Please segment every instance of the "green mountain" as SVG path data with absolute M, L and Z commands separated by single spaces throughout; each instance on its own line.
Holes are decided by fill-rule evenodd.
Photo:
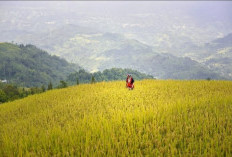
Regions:
M 110 69 L 107 69 L 102 72 L 99 71 L 99 72 L 92 73 L 92 74 L 82 69 L 75 73 L 71 74 L 68 76 L 66 81 L 70 84 L 76 84 L 78 78 L 79 83 L 88 83 L 91 81 L 92 75 L 94 78 L 97 82 L 104 81 L 121 80 L 125 80 L 125 76 L 126 78 L 127 74 L 131 74 L 135 80 L 149 79 L 153 79 L 153 76 L 144 74 L 145 73 L 141 73 L 135 70 L 129 69 L 114 68 Z
M 146 57 L 142 62 L 148 64 L 140 65 L 141 67 L 142 65 L 145 70 L 146 68 L 148 72 L 154 74 L 155 77 L 158 76 L 165 79 L 205 79 L 209 78 L 214 79 L 228 79 L 226 78 L 221 76 L 217 73 L 203 65 L 187 57 L 176 57 L 172 55 L 168 54 L 158 54 L 151 57 Z
M 0 80 L 6 79 L 11 83 L 17 84 L 21 86 L 36 86 L 47 85 L 50 81 L 56 84 L 61 80 L 65 79 L 67 75 L 74 72 L 79 70 L 81 67 L 76 64 L 71 64 L 64 60 L 56 56 L 51 56 L 46 52 L 32 45 L 19 45 L 8 43 L 0 43 Z

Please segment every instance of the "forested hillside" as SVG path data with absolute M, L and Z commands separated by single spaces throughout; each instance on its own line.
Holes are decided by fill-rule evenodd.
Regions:
M 50 82 L 57 83 L 61 80 L 65 79 L 69 74 L 79 70 L 81 68 L 76 64 L 71 64 L 64 60 L 56 56 L 51 56 L 46 52 L 32 45 L 18 45 L 10 43 L 0 43 L 0 80 L 6 79 L 9 83 L 13 83 L 22 86 L 37 86 L 46 85 Z
M 76 84 L 77 82 L 82 83 L 89 83 L 93 77 L 96 82 L 105 81 L 121 80 L 125 80 L 127 75 L 127 74 L 131 74 L 135 80 L 148 79 L 152 79 L 153 77 L 152 75 L 148 75 L 135 70 L 129 69 L 113 68 L 111 69 L 107 69 L 102 72 L 96 72 L 91 74 L 86 71 L 82 69 L 79 71 L 68 76 L 67 81 L 70 84 Z

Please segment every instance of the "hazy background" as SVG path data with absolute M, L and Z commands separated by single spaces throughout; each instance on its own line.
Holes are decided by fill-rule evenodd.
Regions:
M 232 79 L 232 2 L 227 1 L 221 2 L 211 1 L 203 2 L 199 1 L 179 2 L 164 1 L 166 2 L 152 1 L 145 2 L 141 1 L 130 2 L 116 1 L 107 2 L 95 1 L 80 2 L 76 1 L 62 2 L 32 2 L 23 1 L 19 2 L 0 2 L 0 42 L 12 42 L 16 43 L 33 44 L 40 48 L 45 50 L 51 54 L 57 55 L 66 59 L 70 62 L 78 64 L 91 72 L 99 71 L 113 67 L 132 68 L 152 75 L 158 78 L 193 79 L 203 79 L 207 77 L 218 79 Z

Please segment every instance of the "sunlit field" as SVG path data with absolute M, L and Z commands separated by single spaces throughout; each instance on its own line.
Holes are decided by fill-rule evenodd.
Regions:
M 145 80 L 141 81 L 135 81 L 135 90 L 128 90 L 125 86 L 125 81 L 105 82 L 93 84 L 85 84 L 62 89 L 58 89 L 35 95 L 16 101 L 0 105 L 0 156 L 147 156 L 197 156 L 201 155 L 206 156 L 232 156 L 232 81 L 202 81 Z

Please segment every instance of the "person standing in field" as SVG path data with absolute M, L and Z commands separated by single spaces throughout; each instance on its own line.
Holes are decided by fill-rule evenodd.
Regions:
M 127 75 L 126 83 L 126 87 L 131 90 L 135 89 L 134 88 L 134 80 L 132 76 L 131 75 Z
M 128 83 L 129 75 L 128 73 L 126 80 L 126 86 L 128 89 Z

